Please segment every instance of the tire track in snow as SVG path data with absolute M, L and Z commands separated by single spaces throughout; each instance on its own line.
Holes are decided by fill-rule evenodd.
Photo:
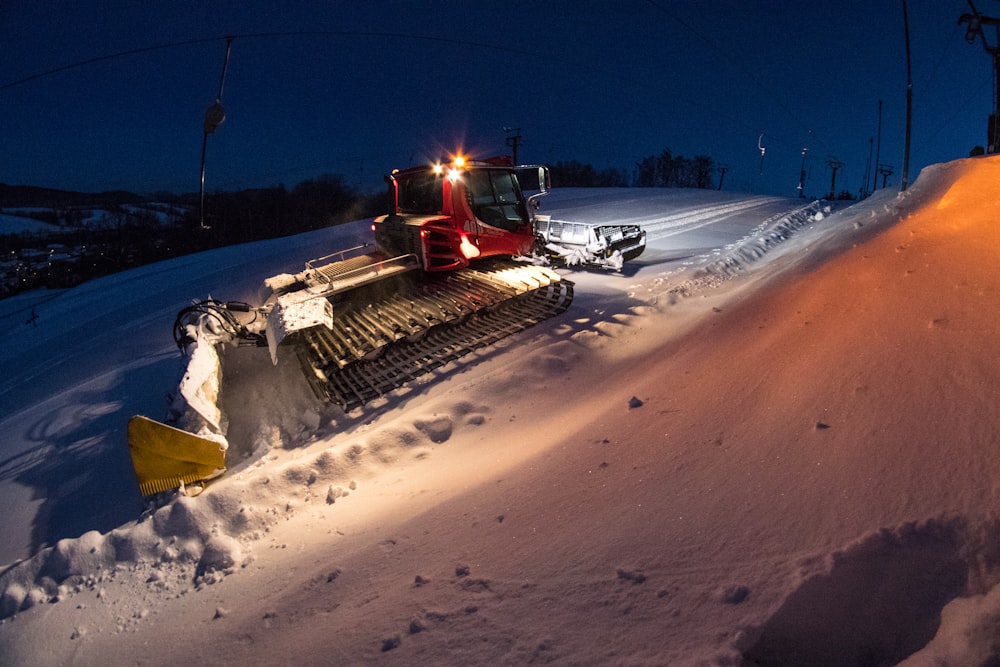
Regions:
M 692 231 L 718 222 L 729 217 L 783 201 L 783 198 L 773 197 L 760 197 L 731 203 L 704 207 L 689 211 L 680 212 L 665 216 L 650 216 L 650 218 L 634 221 L 643 227 L 649 239 L 659 239 Z
M 685 267 L 701 266 L 693 277 L 669 290 L 674 293 L 686 296 L 705 287 L 717 286 L 721 282 L 729 279 L 742 272 L 773 249 L 787 240 L 800 229 L 822 218 L 823 202 L 818 200 L 789 211 L 773 215 L 756 226 L 742 238 L 735 242 L 683 263 Z

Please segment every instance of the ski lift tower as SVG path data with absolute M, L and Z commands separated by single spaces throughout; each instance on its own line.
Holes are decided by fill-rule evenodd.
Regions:
M 1000 152 L 1000 97 L 1000 19 L 982 15 L 975 7 L 972 0 L 968 0 L 972 12 L 960 15 L 958 23 L 967 25 L 965 40 L 970 44 L 974 44 L 977 38 L 982 38 L 984 48 L 990 55 L 993 62 L 994 72 L 994 79 L 997 89 L 994 94 L 994 107 L 988 121 L 988 129 L 987 154 Z M 983 25 L 993 26 L 996 31 L 996 44 L 991 46 L 987 40 L 983 31 Z

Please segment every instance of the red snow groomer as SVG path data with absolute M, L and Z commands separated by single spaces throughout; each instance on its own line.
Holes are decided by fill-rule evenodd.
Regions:
M 401 252 L 423 253 L 422 267 L 427 271 L 462 269 L 477 258 L 499 256 L 543 257 L 558 264 L 620 270 L 624 262 L 639 256 L 645 247 L 645 233 L 636 225 L 606 225 L 554 220 L 550 217 L 536 214 L 538 198 L 550 191 L 549 168 L 540 166 L 512 166 L 510 159 L 501 157 L 478 161 L 457 157 L 448 165 L 438 164 L 430 169 L 419 167 L 396 172 L 387 177 L 392 213 L 377 218 L 373 227 L 377 246 L 390 254 Z M 522 187 L 533 193 L 525 198 Z
M 466 354 L 567 310 L 573 298 L 573 284 L 548 267 L 550 263 L 620 269 L 623 262 L 643 252 L 646 234 L 634 225 L 597 225 L 556 221 L 535 214 L 538 198 L 550 191 L 549 170 L 541 166 L 514 166 L 504 157 L 475 162 L 457 156 L 450 163 L 395 171 L 388 177 L 389 213 L 373 219 L 374 244 L 340 251 L 306 263 L 304 271 L 266 278 L 260 305 L 203 300 L 179 312 L 173 331 L 179 347 L 190 356 L 168 424 L 137 416 L 129 426 L 129 443 L 142 494 L 149 495 L 223 473 L 226 419 L 219 409 L 218 394 L 226 391 L 225 363 L 217 348 L 232 344 L 268 346 L 272 363 L 300 363 L 317 397 L 352 410 Z

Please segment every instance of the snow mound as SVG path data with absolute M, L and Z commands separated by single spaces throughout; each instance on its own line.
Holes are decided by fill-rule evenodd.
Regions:
M 105 583 L 116 579 L 123 570 L 146 573 L 147 581 L 159 583 L 169 578 L 195 589 L 214 584 L 254 561 L 254 544 L 265 538 L 277 522 L 289 520 L 301 507 L 327 506 L 344 501 L 358 486 L 357 480 L 376 473 L 404 459 L 419 460 L 435 447 L 447 443 L 456 430 L 483 425 L 488 408 L 461 401 L 447 414 L 418 415 L 406 425 L 393 425 L 371 430 L 364 438 L 321 448 L 303 457 L 277 463 L 278 453 L 264 456 L 233 475 L 226 483 L 194 497 L 181 490 L 152 500 L 164 504 L 150 509 L 142 518 L 104 534 L 92 530 L 76 538 L 67 538 L 0 573 L 0 620 L 44 603 L 57 603 L 85 590 L 99 591 Z
M 754 634 L 757 638 L 743 655 L 753 664 L 793 664 L 832 665 L 895 664 L 912 655 L 910 664 L 984 664 L 988 657 L 997 658 L 1000 640 L 981 628 L 993 628 L 1000 615 L 1000 587 L 982 589 L 985 581 L 1000 582 L 999 562 L 982 562 L 981 553 L 1000 553 L 1000 526 L 994 522 L 985 527 L 970 525 L 963 519 L 949 518 L 906 524 L 873 532 L 822 559 L 810 559 L 800 571 L 801 581 L 776 611 Z M 976 656 L 972 663 L 963 658 Z

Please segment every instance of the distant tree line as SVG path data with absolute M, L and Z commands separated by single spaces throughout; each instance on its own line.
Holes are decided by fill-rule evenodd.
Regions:
M 627 173 L 615 168 L 609 168 L 598 171 L 591 165 L 572 160 L 570 161 L 560 161 L 550 166 L 550 172 L 553 182 L 553 187 L 628 187 L 630 178 Z
M 680 155 L 673 155 L 669 149 L 665 149 L 660 154 L 644 157 L 635 164 L 635 171 L 631 176 L 626 172 L 618 168 L 595 169 L 592 165 L 573 160 L 557 162 L 550 167 L 554 187 L 621 187 L 712 188 L 716 167 L 712 158 L 700 154 L 690 159 Z
M 385 194 L 367 195 L 346 184 L 342 176 L 327 174 L 300 183 L 289 190 L 283 184 L 267 188 L 213 193 L 205 197 L 205 224 L 209 229 L 201 231 L 200 206 L 193 209 L 187 225 L 198 230 L 213 247 L 301 233 L 378 215 L 384 212 Z
M 680 155 L 673 155 L 669 149 L 665 149 L 658 155 L 645 157 L 636 164 L 635 187 L 666 187 L 707 189 L 713 187 L 713 176 L 716 170 L 714 161 L 708 156 L 698 155 L 690 159 Z

